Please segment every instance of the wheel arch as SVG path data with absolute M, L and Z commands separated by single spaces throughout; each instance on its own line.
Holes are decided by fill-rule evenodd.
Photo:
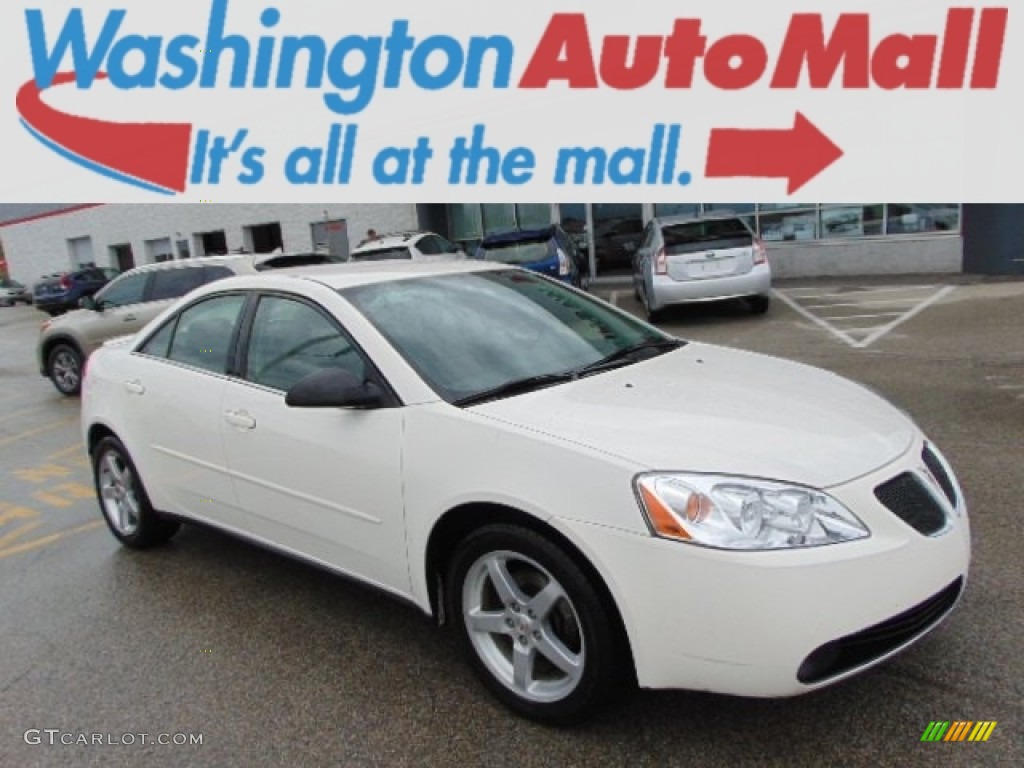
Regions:
M 543 536 L 561 548 L 585 574 L 610 612 L 623 658 L 628 660 L 630 673 L 635 675 L 635 663 L 628 633 L 619 607 L 604 578 L 579 547 L 561 532 L 536 516 L 511 506 L 490 502 L 475 502 L 460 505 L 449 510 L 438 519 L 431 530 L 426 546 L 424 567 L 432 616 L 439 625 L 445 623 L 444 606 L 445 579 L 448 566 L 460 542 L 476 530 L 493 524 L 518 526 Z
M 59 334 L 45 340 L 42 345 L 41 352 L 41 359 L 43 366 L 48 368 L 49 362 L 49 358 L 54 348 L 62 344 L 72 347 L 82 358 L 84 362 L 85 356 L 82 347 L 74 337 L 66 334 Z

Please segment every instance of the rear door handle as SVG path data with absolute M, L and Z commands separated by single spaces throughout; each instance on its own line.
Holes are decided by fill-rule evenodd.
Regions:
M 240 429 L 251 430 L 255 429 L 256 425 L 256 420 L 249 414 L 243 411 L 226 411 L 224 415 L 227 422 L 233 426 Z
M 140 380 L 125 380 L 123 384 L 126 391 L 131 394 L 141 395 L 145 393 L 145 387 Z

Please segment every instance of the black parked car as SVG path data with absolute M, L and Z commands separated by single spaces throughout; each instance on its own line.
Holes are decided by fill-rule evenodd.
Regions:
M 46 276 L 36 283 L 33 288 L 34 302 L 37 308 L 53 316 L 78 308 L 80 299 L 96 293 L 118 274 L 117 270 L 95 267 L 85 267 L 72 272 L 67 272 Z

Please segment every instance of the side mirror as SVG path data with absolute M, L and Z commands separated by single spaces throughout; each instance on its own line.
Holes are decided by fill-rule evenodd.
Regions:
M 90 311 L 101 312 L 103 311 L 102 304 L 91 295 L 80 298 L 79 303 L 79 307 Z
M 286 394 L 285 405 L 298 408 L 349 408 L 366 409 L 381 408 L 385 403 L 385 392 L 376 384 L 369 381 L 365 382 L 347 370 L 338 368 L 330 368 L 311 374 L 294 385 Z

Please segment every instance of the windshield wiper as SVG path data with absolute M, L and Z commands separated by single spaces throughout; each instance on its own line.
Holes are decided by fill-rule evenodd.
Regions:
M 649 351 L 663 353 L 675 350 L 686 346 L 686 342 L 676 339 L 665 338 L 645 341 L 623 348 L 600 360 L 576 370 L 574 374 L 578 377 L 590 375 L 637 362 L 633 357 L 638 354 Z M 653 357 L 657 355 L 649 355 Z
M 468 407 L 515 395 L 522 394 L 560 384 L 579 380 L 581 378 L 635 362 L 630 357 L 647 351 L 668 352 L 685 346 L 686 342 L 675 339 L 657 339 L 643 342 L 621 349 L 597 362 L 567 372 L 534 376 L 512 381 L 499 386 L 452 402 L 456 407 Z
M 499 386 L 452 402 L 456 407 L 468 407 L 519 394 L 523 394 L 547 387 L 576 380 L 577 376 L 576 372 L 539 375 L 509 382 Z

